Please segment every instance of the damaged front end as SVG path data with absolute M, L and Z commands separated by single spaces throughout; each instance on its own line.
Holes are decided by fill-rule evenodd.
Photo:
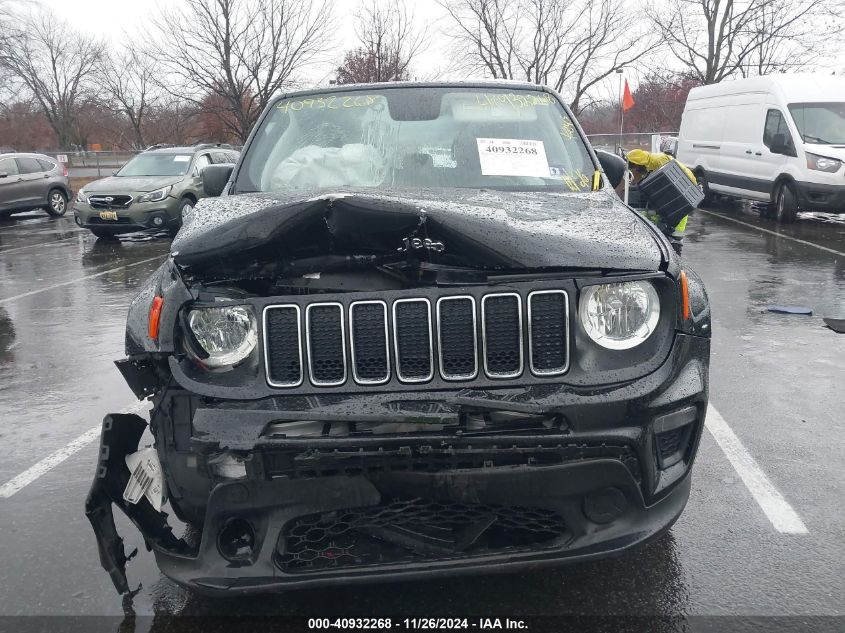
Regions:
M 166 576 L 199 590 L 232 593 L 534 567 L 605 556 L 643 542 L 669 528 L 684 507 L 707 402 L 709 315 L 704 289 L 691 270 L 683 273 L 661 238 L 611 198 L 571 200 L 567 211 L 528 207 L 517 193 L 457 192 L 452 198 L 322 194 L 278 200 L 250 196 L 202 202 L 174 242 L 172 254 L 132 304 L 127 329 L 127 358 L 117 364 L 136 396 L 154 400 L 149 424 L 170 510 L 195 529 L 196 539 L 175 536 L 135 457 L 147 422 L 135 415 L 110 415 L 104 422 L 98 470 L 85 508 L 99 543 L 101 561 L 120 592 L 128 592 L 123 544 L 114 527 L 111 504 L 130 516 Z M 638 344 L 598 343 L 582 317 L 585 299 L 621 290 L 647 293 L 659 306 Z

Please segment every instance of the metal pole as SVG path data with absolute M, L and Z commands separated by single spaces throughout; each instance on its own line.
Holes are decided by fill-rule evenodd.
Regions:
M 619 103 L 620 111 L 619 109 L 620 117 L 620 124 L 617 148 L 621 153 L 622 147 L 622 130 L 624 113 L 622 107 L 623 109 L 622 79 L 623 81 L 623 69 L 617 69 L 617 74 L 619 74 L 619 95 L 620 105 Z
M 95 152 L 97 167 L 97 173 L 98 177 L 101 177 L 100 167 L 99 152 Z

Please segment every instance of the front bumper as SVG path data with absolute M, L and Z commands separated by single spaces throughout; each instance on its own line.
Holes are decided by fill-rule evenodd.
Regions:
M 98 471 L 86 510 L 97 534 L 103 563 L 120 591 L 126 590 L 125 557 L 110 516 L 111 502 L 129 515 L 152 548 L 162 571 L 173 580 L 202 592 L 233 594 L 266 592 L 303 587 L 529 569 L 608 556 L 643 543 L 668 529 L 680 514 L 689 496 L 690 475 L 707 407 L 709 339 L 677 333 L 669 359 L 650 375 L 624 383 L 588 389 L 553 384 L 475 393 L 432 392 L 407 401 L 393 394 L 379 420 L 372 394 L 334 398 L 279 398 L 244 402 L 204 400 L 179 389 L 162 396 L 153 425 L 173 507 L 203 527 L 197 543 L 189 544 L 173 536 L 164 519 L 143 500 L 136 506 L 124 505 L 121 494 L 129 475 L 122 458 L 137 447 L 137 437 L 121 440 L 125 429 L 144 428 L 138 416 L 107 416 Z M 558 426 L 455 432 L 449 420 L 460 419 L 464 407 L 526 412 L 560 420 Z M 303 438 L 267 430 L 300 419 L 360 425 L 338 434 Z M 363 422 L 413 419 L 443 426 L 436 432 L 365 432 Z M 223 475 L 214 465 L 236 456 L 242 471 Z M 232 538 L 234 524 L 241 532 Z
M 171 196 L 162 201 L 150 203 L 140 203 L 134 202 L 127 208 L 112 209 L 117 213 L 117 220 L 107 220 L 100 217 L 100 209 L 96 209 L 85 203 L 75 202 L 73 207 L 75 223 L 82 228 L 111 232 L 116 234 L 151 229 L 178 228 L 180 222 L 179 211 L 179 200 Z M 156 218 L 161 218 L 161 223 L 156 225 Z
M 796 191 L 798 199 L 799 209 L 807 211 L 815 210 L 834 213 L 845 213 L 845 182 L 841 185 L 836 185 L 800 182 L 796 182 Z

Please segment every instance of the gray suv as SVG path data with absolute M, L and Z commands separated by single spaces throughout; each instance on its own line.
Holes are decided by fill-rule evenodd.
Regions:
M 50 157 L 41 154 L 19 153 L 0 154 L 0 217 L 6 216 L 19 212 L 42 208 L 52 217 L 60 217 L 66 213 L 71 191 L 66 167 Z

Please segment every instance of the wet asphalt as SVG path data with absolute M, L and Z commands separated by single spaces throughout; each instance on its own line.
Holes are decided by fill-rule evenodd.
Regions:
M 714 316 L 710 400 L 808 529 L 807 534 L 782 534 L 775 529 L 709 432 L 705 431 L 694 473 L 692 496 L 682 517 L 665 537 L 623 557 L 544 572 L 301 592 L 241 599 L 211 600 L 181 589 L 160 574 L 138 535 L 122 516 L 117 523 L 128 548 L 142 551 L 129 565 L 130 583 L 140 589 L 130 603 L 119 598 L 99 563 L 94 539 L 82 508 L 93 473 L 97 442 L 91 442 L 10 497 L 0 499 L 0 615 L 177 614 L 195 615 L 416 616 L 596 614 L 662 616 L 682 620 L 691 615 L 845 615 L 845 396 L 845 336 L 824 327 L 821 316 L 845 317 L 845 217 L 812 214 L 787 227 L 759 217 L 752 209 L 739 206 L 698 213 L 691 219 L 683 257 L 706 281 Z M 75 227 L 70 218 L 54 219 L 32 212 L 0 221 L 0 486 L 98 424 L 104 414 L 136 403 L 112 362 L 122 356 L 126 309 L 137 288 L 168 253 L 169 239 L 153 236 L 106 243 Z M 811 307 L 814 316 L 779 315 L 766 311 L 773 303 Z

